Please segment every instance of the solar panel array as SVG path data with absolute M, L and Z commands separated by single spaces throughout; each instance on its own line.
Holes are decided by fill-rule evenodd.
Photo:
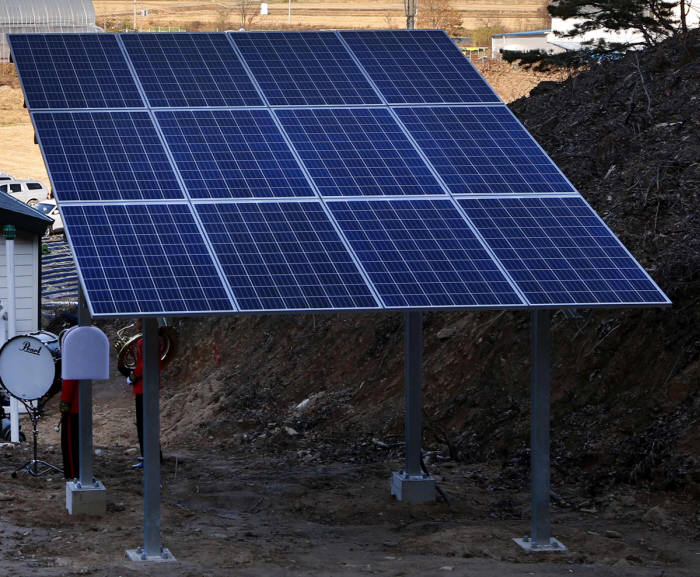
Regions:
M 194 34 L 11 35 L 11 48 L 93 316 L 340 310 L 634 306 L 664 305 L 670 302 L 444 33 L 439 31 L 198 33 Z

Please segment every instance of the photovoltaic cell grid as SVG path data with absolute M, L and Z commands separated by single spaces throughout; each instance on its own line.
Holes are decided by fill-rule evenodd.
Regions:
M 459 199 L 460 203 L 474 224 L 521 290 L 533 305 L 557 304 L 572 305 L 639 303 L 665 304 L 669 302 L 641 268 L 583 199 L 575 197 L 556 198 L 517 198 Z
M 188 34 L 160 34 L 125 34 L 121 37 L 151 106 L 159 107 L 246 106 L 261 106 L 263 102 L 248 76 L 225 35 L 212 33 Z
M 54 193 L 59 201 L 134 200 L 182 199 L 183 195 L 162 144 L 147 112 L 114 111 L 110 112 L 34 112 L 33 117 L 42 147 L 47 168 L 51 175 Z
M 316 196 L 268 110 L 227 110 L 201 111 L 159 111 L 155 113 L 157 119 L 190 196 L 195 199 L 212 198 L 283 197 Z
M 322 195 L 335 196 L 419 195 L 444 193 L 437 181 L 390 113 L 384 109 L 334 109 L 277 109 L 275 113 Z
M 298 83 L 279 89 L 305 106 L 337 103 L 345 108 L 273 108 L 293 102 L 271 96 L 272 110 L 155 111 L 160 127 L 153 126 L 148 112 L 39 113 L 35 106 L 144 108 L 116 39 L 111 35 L 19 36 L 12 43 L 25 90 L 37 92 L 32 114 L 59 201 L 80 201 L 84 206 L 63 205 L 69 238 L 75 237 L 76 254 L 95 315 L 238 310 L 228 297 L 207 244 L 187 205 L 170 203 L 184 197 L 158 133 L 162 130 L 192 200 L 314 196 L 295 155 L 301 158 L 386 308 L 478 307 L 495 308 L 526 305 L 439 185 L 411 141 L 417 141 L 453 194 L 490 193 L 490 199 L 459 199 L 466 211 L 481 210 L 474 218 L 487 243 L 534 305 L 559 306 L 626 304 L 665 304 L 669 302 L 580 197 L 520 198 L 527 193 L 574 192 L 572 187 L 504 106 L 457 106 L 408 109 L 406 103 L 501 103 L 443 32 L 341 33 L 412 137 L 408 138 L 387 108 L 347 108 L 359 96 L 361 104 L 373 103 L 374 93 L 357 77 L 349 87 L 345 79 L 359 70 L 332 33 L 266 34 L 247 45 L 248 34 L 235 35 L 261 80 Z M 372 309 L 378 305 L 334 224 L 317 201 L 205 204 L 196 206 L 209 235 L 218 235 L 214 248 L 245 311 Z M 264 104 L 224 35 L 181 35 L 123 36 L 153 107 L 260 106 Z M 515 213 L 491 218 L 486 212 L 507 207 L 510 212 L 527 208 L 533 214 Z M 47 103 L 45 88 L 58 82 L 60 96 Z M 386 201 L 376 196 L 409 194 L 426 198 Z M 292 153 L 276 122 L 282 124 L 296 150 Z M 367 196 L 375 199 L 341 202 L 339 196 Z M 163 258 L 162 233 L 174 260 Z M 99 201 L 124 201 L 125 206 L 99 206 Z M 143 206 L 132 201 L 164 201 L 170 204 Z M 566 234 L 549 225 L 553 217 Z M 38 39 L 36 55 L 28 44 Z M 100 226 L 112 232 L 103 239 Z M 157 276 L 146 274 L 152 263 Z M 164 231 L 176 229 L 175 239 Z
M 380 104 L 381 100 L 334 32 L 274 33 L 230 34 L 239 49 L 271 106 Z
M 11 45 L 13 58 L 23 85 L 27 105 L 31 110 L 42 109 L 93 108 L 143 108 L 144 104 L 115 36 L 106 34 L 11 34 Z
M 472 65 L 461 53 L 444 32 L 431 30 L 411 31 L 344 31 L 340 33 L 389 104 L 410 103 L 497 103 L 501 101 Z
M 453 107 L 396 108 L 395 111 L 449 188 L 452 193 L 521 193 L 576 192 L 557 167 L 505 106 L 466 106 Z
M 188 206 L 184 205 L 131 205 L 62 206 L 66 226 L 92 308 L 97 315 L 173 312 L 212 312 L 234 310 Z
M 524 304 L 450 201 L 432 199 L 417 200 L 337 201 L 328 202 L 330 210 L 387 307 L 472 307 L 477 306 L 494 308 Z
M 319 202 L 288 202 L 284 203 L 240 203 L 198 205 L 197 209 L 210 240 L 219 259 L 241 310 L 358 309 L 379 308 L 370 290 Z

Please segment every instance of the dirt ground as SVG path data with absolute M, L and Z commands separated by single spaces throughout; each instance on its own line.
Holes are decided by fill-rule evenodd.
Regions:
M 264 444 L 242 442 L 225 451 L 217 450 L 217 440 L 207 437 L 198 444 L 164 439 L 165 462 L 162 468 L 162 542 L 179 561 L 175 564 L 135 564 L 125 558 L 125 551 L 143 543 L 142 473 L 131 469 L 137 450 L 131 391 L 117 375 L 110 382 L 94 384 L 94 472 L 107 488 L 107 516 L 100 518 L 70 517 L 65 510 L 65 482 L 57 475 L 32 478 L 22 471 L 15 479 L 9 473 L 31 457 L 29 444 L 0 446 L 0 575 L 20 577 L 91 575 L 109 577 L 146 575 L 171 577 L 385 575 L 553 576 L 576 575 L 603 577 L 687 577 L 700 575 L 700 544 L 694 537 L 693 527 L 676 521 L 686 504 L 625 487 L 574 512 L 566 503 L 566 492 L 558 497 L 553 507 L 553 533 L 570 548 L 566 553 L 533 555 L 521 552 L 511 539 L 528 533 L 528 494 L 500 487 L 495 468 L 443 460 L 429 465 L 450 502 L 410 507 L 389 497 L 389 474 L 402 466 L 397 452 L 371 463 L 313 457 L 296 441 L 284 450 L 267 450 Z M 39 458 L 59 465 L 61 460 L 58 434 L 54 429 L 58 419 L 57 397 L 48 402 L 39 429 Z M 163 390 L 163 405 L 171 405 L 176 391 Z

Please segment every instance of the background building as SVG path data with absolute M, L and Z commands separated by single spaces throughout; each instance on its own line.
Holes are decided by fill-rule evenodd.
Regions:
M 6 34 L 11 33 L 34 32 L 93 32 L 101 30 L 96 26 L 95 10 L 91 0 L 1 0 L 0 5 L 0 60 L 9 60 L 9 49 Z

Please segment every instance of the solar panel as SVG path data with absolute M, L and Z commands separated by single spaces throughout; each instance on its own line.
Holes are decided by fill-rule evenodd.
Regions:
M 122 35 L 11 35 L 10 40 L 37 134 L 93 315 L 106 316 L 338 310 L 666 305 L 668 300 L 442 31 L 402 31 Z
M 669 302 L 639 265 L 581 197 L 543 198 L 513 198 L 459 199 L 460 203 L 474 224 L 516 283 L 532 304 L 596 305 L 613 304 L 665 304 Z
M 445 33 L 437 30 L 395 31 L 344 31 L 339 34 L 346 41 L 389 104 L 410 103 L 500 103 L 498 97 L 471 64 L 461 53 Z
M 387 307 L 475 307 L 494 308 L 523 305 L 522 301 L 454 206 L 451 201 L 431 198 L 415 200 L 334 201 L 328 203 L 330 210 Z
M 241 310 L 267 311 L 305 309 L 372 309 L 378 306 L 370 290 L 319 202 L 301 202 L 269 203 L 198 204 L 197 209 L 213 247 L 225 272 Z
M 121 37 L 151 106 L 156 107 L 248 106 L 259 106 L 263 104 L 258 93 L 224 34 L 207 33 L 191 34 L 158 33 L 154 34 L 123 34 Z
M 27 105 L 31 109 L 104 108 L 144 107 L 143 102 L 115 36 L 107 34 L 11 34 L 11 45 L 13 58 L 23 85 Z
M 272 32 L 268 33 L 242 34 L 234 33 L 230 36 L 239 49 L 271 106 L 296 105 L 326 105 L 381 104 L 380 99 L 336 34 L 332 32 L 309 32 L 299 33 Z
M 155 114 L 191 198 L 222 198 L 316 196 L 268 110 L 228 110 L 200 111 L 160 111 Z
M 90 304 L 96 315 L 135 315 L 141 313 L 175 314 L 182 313 L 230 311 L 233 307 L 188 206 L 181 204 L 157 205 L 130 205 L 62 205 L 63 218 Z
M 466 107 L 434 107 L 396 108 L 395 111 L 453 193 L 519 193 L 574 192 L 573 188 L 561 172 L 527 132 L 506 106 L 470 106 Z
M 112 111 L 108 112 L 76 112 L 34 113 L 33 117 L 55 193 L 59 201 L 131 200 L 154 199 L 182 199 L 183 195 L 163 146 L 147 112 Z
M 333 196 L 410 195 L 445 194 L 439 184 L 390 113 L 384 109 L 334 109 L 277 109 L 276 114 L 322 195 Z

